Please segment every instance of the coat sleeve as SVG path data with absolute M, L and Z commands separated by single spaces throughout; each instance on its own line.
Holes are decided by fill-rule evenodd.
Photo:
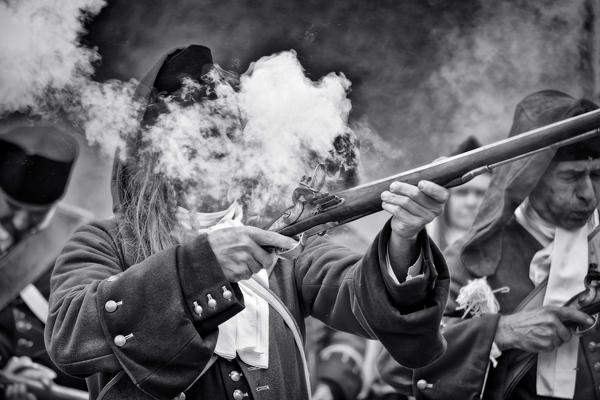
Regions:
M 416 367 L 426 365 L 441 355 L 444 351 L 445 343 L 440 331 L 440 323 L 447 297 L 449 279 L 445 261 L 435 246 L 429 243 L 429 239 L 423 230 L 417 241 L 423 253 L 423 275 L 397 285 L 387 273 L 386 255 L 391 229 L 389 221 L 362 258 L 338 245 L 322 239 L 313 240 L 298 261 L 296 267 L 296 277 L 305 313 L 312 315 L 334 328 L 367 337 L 379 339 L 396 360 L 407 366 Z
M 378 362 L 378 369 L 383 379 L 397 390 L 404 393 L 412 393 L 418 399 L 438 400 L 453 399 L 479 399 L 488 373 L 489 357 L 497 326 L 499 314 L 485 314 L 477 318 L 462 319 L 462 311 L 456 311 L 457 304 L 455 300 L 461 287 L 471 279 L 477 278 L 462 268 L 458 257 L 448 254 L 452 279 L 450 287 L 450 297 L 443 321 L 443 334 L 447 341 L 447 348 L 445 354 L 433 363 L 423 368 L 418 368 L 413 371 L 403 367 L 394 362 L 389 356 L 382 357 Z
M 50 311 L 45 333 L 46 345 L 53 360 L 58 367 L 73 375 L 87 376 L 97 372 L 113 373 L 123 369 L 137 387 L 156 398 L 171 398 L 192 384 L 212 355 L 217 336 L 217 325 L 243 309 L 243 298 L 238 286 L 227 281 L 212 252 L 205 236 L 199 236 L 192 242 L 160 252 L 135 265 L 124 266 L 110 226 L 101 223 L 85 226 L 75 233 L 57 260 L 51 282 Z M 227 290 L 234 294 L 229 300 L 224 297 Z M 209 304 L 211 298 L 217 302 Z

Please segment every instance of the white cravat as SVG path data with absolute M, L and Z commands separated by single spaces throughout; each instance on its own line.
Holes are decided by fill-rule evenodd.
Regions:
M 516 220 L 545 247 L 537 252 L 531 260 L 529 274 L 531 281 L 537 286 L 547 278 L 548 280 L 542 305 L 562 306 L 575 295 L 585 289 L 584 280 L 588 270 L 588 245 L 587 236 L 598 223 L 598 216 L 596 210 L 586 225 L 571 231 L 549 224 L 531 207 L 528 197 L 515 211 Z M 538 353 L 536 385 L 537 394 L 541 396 L 564 398 L 573 398 L 575 389 L 579 340 L 578 336 L 573 336 L 570 341 L 564 343 L 553 351 Z
M 258 296 L 246 285 L 239 285 L 244 297 L 245 307 L 241 312 L 219 325 L 219 333 L 214 353 L 224 358 L 231 360 L 238 355 L 245 363 L 258 368 L 268 368 L 269 352 L 269 306 L 267 302 Z M 182 226 L 187 229 L 193 229 L 200 232 L 234 226 L 242 226 L 243 211 L 239 203 L 234 202 L 228 209 L 213 213 L 191 213 L 180 206 L 177 211 L 177 218 Z M 262 269 L 252 277 L 265 287 L 269 287 L 267 269 Z

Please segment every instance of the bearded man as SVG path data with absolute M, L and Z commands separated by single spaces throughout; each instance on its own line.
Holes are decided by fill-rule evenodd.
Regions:
M 85 389 L 85 382 L 54 371 L 54 367 L 45 349 L 43 334 L 48 312 L 48 299 L 50 292 L 50 276 L 55 259 L 72 233 L 85 222 L 91 219 L 88 213 L 75 207 L 59 202 L 65 193 L 77 154 L 77 143 L 73 137 L 47 122 L 28 122 L 0 134 L 0 364 L 1 372 L 36 383 L 49 382 L 56 377 L 55 383 L 81 389 Z M 33 394 L 26 392 L 25 384 L 10 382 L 3 391 L 7 399 L 33 398 Z M 0 399 L 6 398 L 0 392 Z

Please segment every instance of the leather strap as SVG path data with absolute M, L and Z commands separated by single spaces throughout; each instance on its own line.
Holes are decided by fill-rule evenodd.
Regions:
M 37 288 L 34 284 L 28 284 L 20 293 L 20 297 L 36 317 L 45 325 L 48 317 L 49 309 L 49 305 L 47 300 Z
M 59 204 L 53 217 L 45 228 L 32 233 L 8 249 L 6 253 L 0 256 L 0 296 L 0 310 L 4 308 L 19 295 L 20 291 L 30 283 L 35 281 L 53 264 L 55 259 L 73 232 L 87 220 L 91 218 L 91 214 L 85 211 L 72 206 Z
M 303 341 L 300 329 L 295 319 L 285 305 L 279 298 L 277 295 L 254 279 L 249 279 L 249 280 L 237 282 L 239 284 L 249 288 L 262 298 L 269 303 L 269 305 L 279 313 L 288 327 L 292 332 L 299 353 L 302 361 L 308 397 L 310 400 L 311 394 L 310 375 L 304 349 Z

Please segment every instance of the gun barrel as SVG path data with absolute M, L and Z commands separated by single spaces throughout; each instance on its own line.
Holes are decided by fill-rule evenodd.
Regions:
M 394 180 L 416 185 L 420 180 L 428 180 L 444 186 L 451 184 L 458 178 L 478 168 L 490 169 L 496 164 L 502 164 L 533 152 L 552 151 L 558 146 L 586 139 L 593 135 L 600 135 L 600 109 L 593 111 L 545 126 L 451 157 L 424 165 L 408 171 L 339 192 L 334 194 L 343 200 L 340 205 L 319 213 L 302 218 L 292 224 L 279 228 L 277 232 L 289 236 L 297 235 L 314 227 L 331 222 L 346 223 L 381 210 L 380 192 L 386 191 Z

